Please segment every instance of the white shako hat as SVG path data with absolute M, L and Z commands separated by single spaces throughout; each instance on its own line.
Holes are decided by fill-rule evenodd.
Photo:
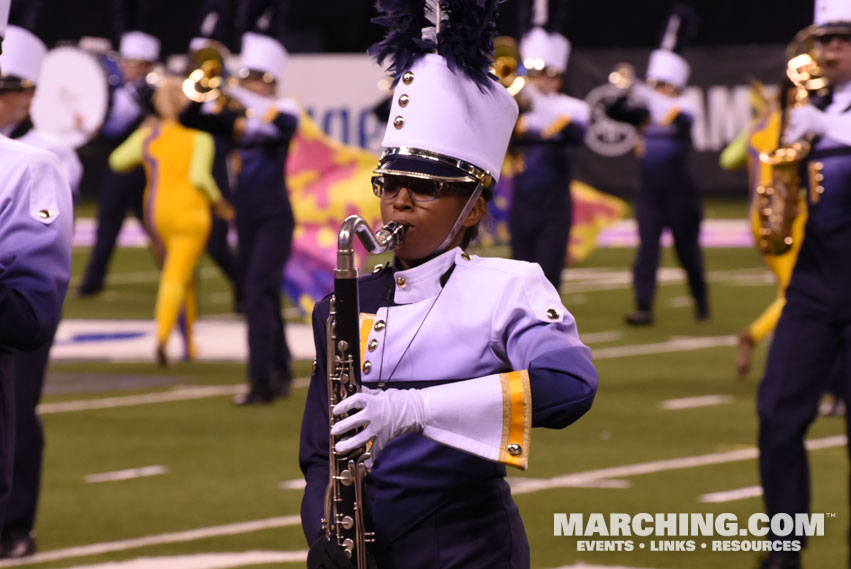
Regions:
M 122 34 L 120 42 L 119 52 L 122 58 L 130 60 L 136 60 L 150 62 L 155 62 L 159 59 L 160 53 L 160 40 L 148 33 L 137 30 L 132 30 Z
M 370 48 L 370 53 L 380 62 L 391 60 L 390 70 L 397 82 L 393 95 L 389 119 L 382 144 L 384 151 L 376 170 L 377 174 L 395 174 L 452 180 L 478 180 L 486 191 L 498 180 L 510 137 L 518 116 L 518 108 L 512 96 L 489 72 L 493 48 L 492 44 L 497 0 L 475 0 L 477 10 L 463 9 L 470 2 L 444 2 L 377 2 L 382 15 L 375 21 L 391 29 L 386 39 Z M 470 37 L 478 39 L 478 43 L 470 43 Z
M 826 32 L 836 31 L 842 33 L 847 33 L 851 32 L 851 0 L 815 0 L 814 19 L 814 24 Z
M 243 31 L 240 58 L 240 76 L 244 77 L 253 72 L 261 74 L 263 80 L 268 82 L 280 80 L 283 76 L 287 58 L 287 52 L 284 46 L 285 25 L 284 16 L 287 0 L 245 0 L 240 4 L 239 27 Z
M 679 54 L 685 43 L 695 35 L 697 24 L 697 17 L 693 9 L 685 5 L 679 4 L 674 7 L 666 25 L 659 49 L 653 51 L 650 56 L 645 79 L 666 82 L 679 89 L 683 89 L 686 85 L 690 74 L 690 64 Z
M 557 32 L 548 32 L 540 27 L 535 27 L 522 38 L 520 45 L 520 52 L 524 67 L 530 71 L 541 71 L 552 70 L 560 74 L 565 72 L 571 49 L 571 44 L 567 38 Z
M 42 62 L 47 51 L 45 44 L 29 30 L 15 25 L 8 25 L 3 42 L 3 50 L 0 56 L 0 72 L 2 76 L 2 88 L 11 88 L 10 82 L 17 84 L 13 87 L 26 88 L 37 85 Z

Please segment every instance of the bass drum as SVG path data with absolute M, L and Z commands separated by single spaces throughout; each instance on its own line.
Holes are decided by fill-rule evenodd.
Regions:
M 42 64 L 38 87 L 30 111 L 35 127 L 56 137 L 72 148 L 78 148 L 95 136 L 105 120 L 115 79 L 111 70 L 95 55 L 76 47 L 55 48 L 47 53 Z

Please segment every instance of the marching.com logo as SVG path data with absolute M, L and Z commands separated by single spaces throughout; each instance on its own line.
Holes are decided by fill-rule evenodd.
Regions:
M 694 551 L 699 549 L 715 551 L 800 551 L 803 538 L 824 536 L 825 518 L 834 518 L 835 514 L 816 513 L 812 514 L 777 514 L 772 516 L 762 513 L 755 513 L 742 520 L 734 513 L 639 513 L 635 514 L 619 513 L 604 514 L 554 513 L 554 536 L 602 538 L 607 539 L 577 540 L 577 549 L 581 551 L 632 551 L 637 548 L 653 551 Z M 615 539 L 611 538 L 681 538 L 677 539 Z M 771 540 L 761 539 L 770 535 L 775 539 Z

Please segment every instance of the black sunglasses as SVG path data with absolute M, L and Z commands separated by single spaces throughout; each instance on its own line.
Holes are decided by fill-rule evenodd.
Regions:
M 817 36 L 816 41 L 822 45 L 826 45 L 830 43 L 833 39 L 837 39 L 841 42 L 851 42 L 851 31 L 846 32 L 842 32 L 828 33 L 821 35 Z
M 470 193 L 473 188 L 474 182 L 452 182 L 441 180 L 395 175 L 379 175 L 372 178 L 373 191 L 376 196 L 382 199 L 394 199 L 399 193 L 402 188 L 406 188 L 412 201 L 419 202 L 427 202 L 435 200 L 442 195 L 451 194 L 461 194 L 465 192 Z

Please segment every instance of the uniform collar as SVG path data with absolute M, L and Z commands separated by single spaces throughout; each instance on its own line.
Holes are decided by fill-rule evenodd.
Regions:
M 461 249 L 456 247 L 418 266 L 405 270 L 399 270 L 394 273 L 394 302 L 398 304 L 411 304 L 434 297 L 439 293 L 446 279 L 440 279 L 452 268 L 463 253 Z

